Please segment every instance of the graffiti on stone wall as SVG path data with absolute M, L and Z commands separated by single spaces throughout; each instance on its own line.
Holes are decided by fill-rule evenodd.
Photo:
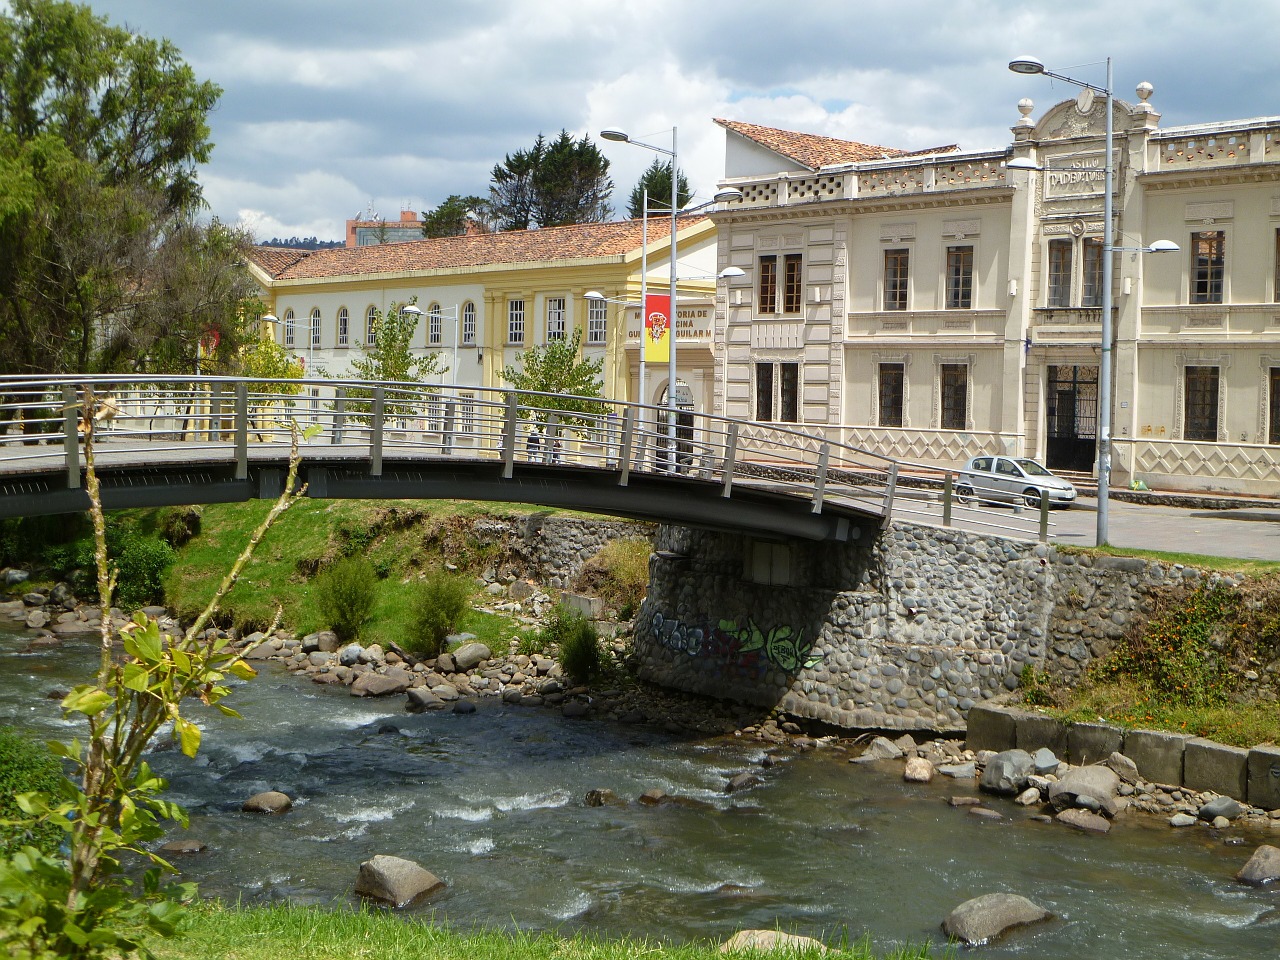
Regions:
M 652 638 L 665 649 L 693 657 L 716 661 L 738 668 L 739 672 L 763 674 L 769 667 L 776 667 L 791 675 L 822 664 L 825 655 L 813 651 L 814 639 L 804 640 L 801 632 L 788 625 L 777 626 L 766 632 L 749 619 L 744 627 L 735 621 L 721 619 L 715 627 L 708 622 L 701 625 L 689 624 L 657 613 L 652 618 L 650 630 Z

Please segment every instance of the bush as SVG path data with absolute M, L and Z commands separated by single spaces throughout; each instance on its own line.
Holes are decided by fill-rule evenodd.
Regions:
M 438 656 L 443 651 L 447 635 L 456 632 L 461 619 L 469 608 L 471 586 L 466 578 L 437 570 L 414 585 L 411 601 L 411 617 L 405 642 L 411 652 L 427 658 Z
M 164 602 L 163 573 L 176 557 L 173 549 L 164 541 L 151 537 L 134 536 L 125 539 L 123 547 L 117 555 L 117 564 L 119 572 L 116 601 L 123 609 L 130 610 Z
M 200 533 L 202 513 L 201 508 L 196 506 L 167 507 L 159 513 L 156 522 L 156 529 L 160 538 L 175 549 L 179 549 Z
M 359 639 L 361 628 L 370 617 L 376 601 L 377 591 L 377 576 L 372 564 L 364 557 L 352 557 L 337 562 L 320 573 L 313 582 L 313 592 L 318 610 L 325 625 L 334 631 L 343 642 Z
M 11 856 L 23 845 L 31 845 L 49 855 L 56 854 L 65 832 L 58 825 L 47 822 L 21 822 L 25 817 L 14 801 L 15 795 L 36 791 L 60 798 L 69 782 L 63 774 L 59 761 L 43 746 L 8 728 L 0 727 L 0 858 Z
M 586 683 L 601 670 L 601 654 L 597 633 L 594 627 L 580 611 L 558 604 L 553 610 L 544 627 L 544 638 L 558 647 L 558 662 L 566 674 L 576 683 Z
M 649 561 L 653 546 L 646 538 L 636 537 L 610 541 L 584 565 L 578 579 L 579 588 L 599 596 L 611 610 L 618 611 L 625 620 L 637 609 L 648 591 Z

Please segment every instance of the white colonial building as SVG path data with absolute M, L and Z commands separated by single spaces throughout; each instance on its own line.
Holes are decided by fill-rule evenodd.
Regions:
M 1052 468 L 1095 470 L 1102 291 L 1105 100 L 1087 92 L 1034 118 L 1031 101 L 1020 102 L 1011 145 L 977 153 L 949 147 L 918 154 L 726 121 L 726 185 L 741 189 L 745 197 L 713 215 L 719 231 L 719 268 L 735 266 L 746 272 L 722 293 L 716 319 L 714 410 L 734 417 L 799 424 L 907 460 L 950 466 L 983 451 L 1040 457 Z M 1133 104 L 1115 100 L 1114 247 L 1141 248 L 1161 239 L 1178 244 L 1178 253 L 1116 252 L 1113 273 L 1114 386 L 1113 469 L 1116 484 L 1280 494 L 1280 116 L 1161 129 L 1145 83 Z M 1014 158 L 1030 160 L 1039 170 L 1009 169 Z

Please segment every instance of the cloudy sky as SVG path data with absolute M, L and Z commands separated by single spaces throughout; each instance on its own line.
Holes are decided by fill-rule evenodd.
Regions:
M 680 163 L 699 195 L 709 196 L 723 171 L 724 133 L 711 119 L 719 117 L 907 149 L 954 142 L 969 150 L 1007 144 L 1020 97 L 1031 97 L 1038 113 L 1077 91 L 1061 83 L 1009 73 L 1006 63 L 1016 55 L 1033 54 L 1053 69 L 1103 84 L 1105 56 L 1113 57 L 1116 95 L 1132 102 L 1136 84 L 1149 80 L 1163 125 L 1280 114 L 1280 0 L 1166 0 L 1157 4 L 1121 4 L 1113 0 L 931 0 L 803 0 L 788 3 L 741 0 L 200 0 L 95 0 L 89 5 L 113 22 L 174 41 L 201 78 L 212 79 L 226 91 L 211 121 L 216 149 L 201 178 L 213 214 L 249 226 L 260 239 L 294 235 L 341 239 L 345 220 L 370 208 L 393 220 L 402 209 L 429 209 L 450 194 L 486 194 L 491 169 L 506 153 L 529 146 L 539 132 L 597 136 L 602 127 L 621 127 L 638 139 L 669 146 L 671 126 L 678 128 Z M 599 141 L 612 164 L 619 211 L 636 179 L 655 155 L 634 146 Z

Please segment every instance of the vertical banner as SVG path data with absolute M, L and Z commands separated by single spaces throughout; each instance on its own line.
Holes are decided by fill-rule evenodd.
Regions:
M 669 363 L 672 331 L 670 315 L 670 296 L 648 295 L 645 300 L 644 359 L 646 363 Z

